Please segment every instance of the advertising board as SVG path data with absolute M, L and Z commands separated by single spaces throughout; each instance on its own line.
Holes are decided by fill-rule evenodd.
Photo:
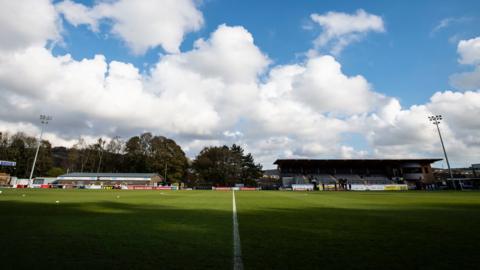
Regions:
M 314 189 L 314 185 L 312 184 L 292 184 L 292 190 L 301 191 L 310 191 Z
M 89 185 L 85 186 L 85 189 L 102 189 L 102 186 L 100 185 Z
M 366 185 L 360 184 L 352 184 L 350 190 L 357 191 L 363 191 L 367 190 L 366 187 Z
M 0 166 L 16 166 L 16 162 L 8 161 L 0 160 Z
M 408 186 L 407 185 L 399 184 L 379 185 L 381 184 L 375 185 L 353 184 L 352 184 L 350 190 L 355 191 L 395 191 L 408 190 Z
M 232 189 L 229 187 L 213 187 L 212 189 L 219 191 L 229 191 Z
M 383 190 L 390 191 L 395 191 L 408 190 L 408 186 L 405 184 L 406 185 L 398 184 L 393 184 L 391 185 L 385 185 L 385 189 Z

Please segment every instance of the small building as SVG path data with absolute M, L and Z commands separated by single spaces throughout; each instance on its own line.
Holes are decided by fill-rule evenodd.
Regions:
M 6 173 L 1 173 L 0 171 L 0 186 L 8 186 L 10 183 L 10 179 L 11 179 L 10 175 Z
M 451 168 L 452 175 L 450 177 L 450 170 L 443 168 L 433 168 L 434 176 L 439 180 L 446 183 L 451 187 L 455 189 L 480 189 L 480 164 L 473 164 L 469 167 Z
M 480 178 L 480 163 L 478 164 L 472 164 L 471 166 L 474 177 L 476 177 Z
M 35 177 L 30 184 L 30 187 L 36 188 L 43 187 L 48 187 L 58 180 L 54 177 Z
M 5 171 L 4 172 L 3 167 L 12 167 L 12 168 L 16 166 L 16 162 L 10 161 L 0 160 L 0 186 L 7 186 L 10 184 L 11 178 L 9 173 L 7 172 L 10 170 Z
M 158 174 L 152 173 L 68 173 L 63 175 L 58 176 L 57 179 L 53 184 L 60 185 L 86 186 L 91 185 L 109 186 L 122 185 L 142 185 L 155 186 L 162 182 L 162 178 Z

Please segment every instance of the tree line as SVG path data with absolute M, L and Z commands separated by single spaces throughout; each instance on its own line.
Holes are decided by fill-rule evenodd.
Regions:
M 166 184 L 182 182 L 190 186 L 206 185 L 229 186 L 240 183 L 247 185 L 256 185 L 255 180 L 262 176 L 262 166 L 254 161 L 253 156 L 238 145 L 226 146 L 212 146 L 206 147 L 197 155 L 193 161 L 188 159 L 181 147 L 172 139 L 162 136 L 155 136 L 148 132 L 132 137 L 127 140 L 117 137 L 107 140 L 100 138 L 94 143 L 88 144 L 82 137 L 71 147 L 53 147 L 49 141 L 41 140 L 34 176 L 54 177 L 69 172 L 156 173 L 163 177 Z M 21 132 L 13 134 L 0 132 L 0 160 L 8 160 L 17 162 L 16 168 L 3 167 L 2 170 L 20 178 L 28 178 L 38 144 L 38 140 Z

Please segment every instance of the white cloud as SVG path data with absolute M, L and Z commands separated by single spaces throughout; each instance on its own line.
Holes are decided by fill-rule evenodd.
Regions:
M 97 56 L 92 59 L 84 59 L 80 61 L 76 61 L 68 57 L 53 57 L 46 49 L 29 49 L 24 53 L 17 54 L 5 61 L 0 62 L 0 83 L 7 88 L 11 98 L 3 100 L 5 111 L 15 111 L 19 110 L 17 100 L 23 101 L 22 114 L 26 115 L 35 114 L 43 108 L 54 110 L 66 121 L 70 118 L 90 120 L 91 128 L 107 131 L 111 126 L 118 126 L 126 128 L 150 128 L 159 126 L 164 130 L 179 132 L 205 133 L 216 123 L 218 117 L 208 101 L 197 94 L 199 98 L 195 100 L 189 99 L 194 96 L 193 89 L 187 89 L 181 92 L 168 91 L 160 95 L 146 91 L 144 87 L 144 79 L 133 65 L 115 61 L 107 63 L 103 56 Z M 17 74 L 25 74 L 22 79 L 25 83 L 19 83 Z M 181 112 L 175 112 L 178 107 L 184 108 Z M 40 61 L 31 62 L 32 58 Z M 13 61 L 18 65 L 10 65 Z M 80 126 L 86 127 L 84 123 Z
M 371 111 L 381 98 L 379 94 L 375 93 L 370 90 L 370 86 L 366 79 L 361 76 L 357 76 L 349 77 L 342 73 L 340 64 L 331 56 L 322 56 L 309 59 L 306 65 L 305 72 L 295 78 L 293 82 L 295 89 L 295 96 L 305 103 L 310 105 L 314 111 L 326 113 L 334 113 L 342 115 L 347 115 L 359 113 L 365 113 Z
M 453 74 L 450 78 L 450 84 L 456 88 L 462 90 L 475 90 L 480 89 L 480 37 L 476 37 L 468 40 L 462 40 L 458 43 L 457 50 L 460 57 L 458 61 L 462 64 L 467 65 L 474 65 L 475 67 L 473 71 L 469 71 L 460 73 Z
M 179 48 L 186 33 L 199 30 L 203 23 L 203 17 L 201 12 L 197 8 L 193 0 L 164 0 L 160 1 L 152 0 L 135 1 L 131 0 L 105 1 L 99 3 L 91 7 L 87 7 L 82 4 L 75 3 L 70 0 L 66 0 L 57 4 L 57 10 L 65 15 L 65 19 L 75 26 L 83 24 L 89 25 L 93 31 L 98 31 L 101 20 L 109 20 L 111 23 L 111 32 L 115 34 L 125 41 L 128 46 L 137 54 L 144 54 L 148 49 L 160 46 L 166 51 L 170 53 L 174 53 L 179 52 Z
M 455 21 L 455 19 L 450 17 L 451 18 L 445 18 L 440 21 L 433 29 L 431 33 L 432 34 L 433 34 L 438 31 L 449 26 L 450 25 Z
M 28 0 L 20 1 L 0 0 L 0 50 L 13 50 L 26 48 L 32 45 L 43 46 L 47 40 L 56 40 L 60 37 L 57 27 L 57 15 L 53 6 L 49 0 Z
M 181 107 L 186 110 L 197 107 L 201 112 L 193 112 L 193 116 L 208 109 L 212 110 L 212 114 L 215 118 L 206 119 L 200 125 L 204 126 L 215 120 L 209 128 L 229 127 L 235 123 L 242 113 L 246 113 L 254 106 L 258 93 L 258 75 L 262 74 L 269 62 L 268 58 L 254 45 L 252 35 L 242 27 L 231 27 L 221 24 L 208 40 L 201 39 L 195 42 L 195 48 L 189 52 L 164 56 L 154 68 L 148 82 L 148 87 L 154 92 L 167 97 L 180 96 L 188 103 Z M 198 121 L 187 117 L 184 121 Z
M 18 111 L 13 118 L 24 121 L 47 110 L 56 116 L 55 122 L 66 127 L 76 126 L 78 131 L 56 130 L 70 136 L 81 130 L 85 132 L 107 133 L 112 131 L 145 129 L 172 134 L 182 134 L 186 136 L 208 136 L 221 133 L 235 124 L 241 114 L 250 109 L 249 102 L 256 99 L 258 93 L 257 78 L 267 65 L 268 60 L 253 43 L 250 33 L 241 27 L 220 26 L 212 35 L 210 39 L 198 41 L 195 49 L 188 53 L 164 56 L 148 75 L 143 75 L 131 64 L 114 61 L 107 63 L 104 57 L 100 55 L 79 61 L 73 60 L 69 55 L 55 57 L 46 48 L 32 47 L 24 51 L 0 55 L 0 87 L 5 98 L 1 100 L 0 113 L 2 117 L 12 118 L 11 111 Z M 204 60 L 211 56 L 220 63 L 218 68 Z M 236 53 L 227 54 L 228 50 Z
M 457 50 L 459 54 L 460 57 L 459 62 L 462 64 L 468 64 L 472 65 L 476 64 L 480 64 L 480 37 L 476 37 L 468 40 L 461 40 L 458 44 Z
M 221 145 L 226 142 L 221 140 L 213 139 L 192 139 L 194 140 L 189 140 L 184 142 L 180 142 L 182 146 L 182 149 L 187 153 L 189 153 L 191 158 L 194 158 L 204 147 L 213 146 L 217 146 Z
M 239 131 L 231 131 L 227 130 L 223 132 L 223 134 L 225 137 L 234 138 L 241 138 L 243 135 L 243 133 Z
M 396 101 L 394 100 L 382 111 L 383 115 L 378 114 L 374 114 L 366 118 L 363 123 L 367 124 L 362 128 L 367 135 L 367 138 L 372 145 L 381 148 L 385 146 L 387 149 L 391 146 L 404 146 L 405 149 L 408 149 L 409 145 L 413 145 L 413 147 L 429 145 L 433 142 L 432 138 L 434 138 L 429 128 L 430 126 L 427 117 L 432 114 L 424 105 L 415 105 L 405 111 L 400 108 L 395 106 Z M 385 116 L 388 115 L 387 120 L 381 117 Z
M 448 123 L 456 132 L 460 132 L 462 136 L 466 136 L 476 134 L 480 136 L 480 121 L 478 121 L 478 115 L 480 115 L 480 91 L 455 92 L 452 91 L 438 92 L 431 97 L 430 102 L 427 106 L 432 112 L 440 112 L 448 116 Z
M 415 105 L 407 109 L 402 109 L 398 105 L 398 101 L 394 100 L 383 110 L 383 114 L 373 114 L 362 121 L 364 133 L 373 149 L 373 153 L 377 156 L 394 157 L 413 157 L 424 156 L 443 157 L 439 139 L 436 128 L 426 117 L 430 115 L 442 114 L 443 116 L 440 126 L 445 144 L 452 163 L 457 166 L 467 166 L 479 158 L 478 154 L 480 150 L 480 125 L 476 118 L 480 113 L 480 91 L 468 91 L 463 93 L 459 92 L 446 91 L 434 93 L 429 102 L 423 105 Z
M 449 17 L 443 19 L 434 27 L 430 33 L 430 36 L 433 36 L 438 32 L 452 25 L 457 24 L 465 23 L 469 22 L 473 20 L 473 18 L 469 17 Z
M 470 71 L 454 74 L 450 77 L 450 84 L 454 87 L 461 90 L 465 90 L 480 89 L 480 66 L 478 66 L 472 71 Z
M 368 157 L 368 152 L 367 152 L 363 150 L 358 151 L 353 148 L 354 147 L 342 145 L 340 148 L 340 157 L 345 159 L 360 158 L 365 158 L 367 155 Z
M 350 14 L 339 12 L 328 12 L 322 15 L 316 14 L 311 14 L 311 19 L 322 27 L 323 30 L 321 34 L 314 42 L 316 48 L 322 48 L 329 47 L 331 53 L 335 55 L 340 53 L 345 47 L 351 43 L 363 38 L 366 33 L 371 32 L 384 32 L 385 30 L 383 19 L 379 16 L 368 13 L 361 9 L 358 9 L 355 14 Z
M 161 64 L 175 65 L 182 69 L 187 69 L 206 77 L 214 79 L 218 78 L 227 83 L 255 83 L 260 75 L 265 69 L 269 63 L 269 59 L 254 44 L 254 40 L 251 34 L 244 28 L 239 26 L 233 27 L 224 25 L 220 25 L 211 35 L 208 40 L 200 39 L 195 42 L 193 50 L 184 53 L 165 56 L 161 61 Z
M 81 4 L 76 3 L 70 0 L 66 0 L 56 4 L 55 7 L 58 13 L 62 14 L 68 22 L 76 27 L 83 24 L 89 25 L 93 31 L 98 31 L 98 25 L 100 18 L 101 20 L 101 15 L 96 12 L 91 8 Z
M 347 119 L 337 117 L 336 114 L 349 115 L 365 106 L 364 101 L 366 97 L 374 97 L 375 93 L 370 90 L 364 80 L 353 77 L 348 77 L 341 72 L 340 66 L 330 55 L 309 59 L 304 63 L 274 67 L 269 74 L 266 81 L 260 87 L 260 97 L 256 110 L 252 112 L 243 139 L 250 147 L 255 154 L 264 158 L 270 157 L 281 158 L 334 157 L 341 153 L 345 148 L 341 141 L 341 133 L 353 131 Z M 357 99 L 341 101 L 345 96 L 345 92 L 356 95 Z M 334 93 L 335 89 L 342 93 Z M 326 82 L 330 80 L 331 86 Z M 325 101 L 320 97 L 326 97 Z

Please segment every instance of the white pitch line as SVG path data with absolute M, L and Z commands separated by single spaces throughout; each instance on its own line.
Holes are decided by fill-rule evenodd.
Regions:
M 241 251 L 240 237 L 239 233 L 237 215 L 235 196 L 235 195 L 234 191 L 232 191 L 233 223 L 233 254 L 234 252 L 233 269 L 236 270 L 243 270 L 243 265 Z

